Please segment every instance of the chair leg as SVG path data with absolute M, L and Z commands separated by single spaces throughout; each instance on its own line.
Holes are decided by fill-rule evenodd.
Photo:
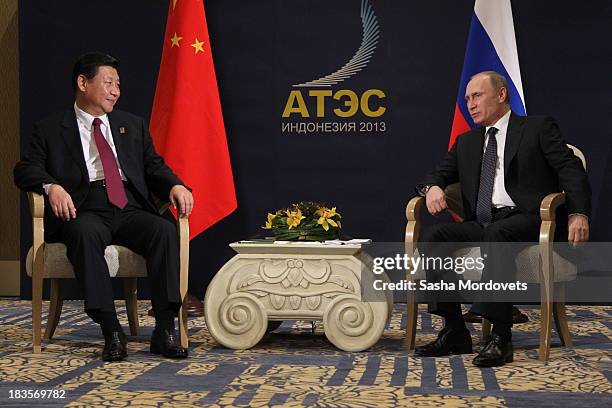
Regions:
M 543 282 L 540 286 L 541 294 L 541 322 L 540 335 L 539 356 L 539 360 L 544 362 L 548 360 L 550 351 L 552 324 L 552 311 L 553 301 L 552 287 Z
M 415 300 L 415 295 L 413 291 L 408 290 L 407 293 L 406 316 L 406 329 L 404 341 L 404 349 L 408 351 L 414 350 L 415 346 L 415 341 L 417 321 L 418 309 L 418 304 Z
M 562 345 L 566 347 L 572 347 L 573 345 L 571 334 L 569 330 L 565 307 L 565 287 L 564 283 L 559 283 L 554 285 L 554 294 L 553 313 L 556 329 L 561 341 Z
M 491 322 L 483 317 L 482 322 L 482 341 L 483 343 L 487 341 L 489 339 L 491 331 Z
M 549 357 L 550 349 L 551 336 L 552 310 L 552 303 L 543 299 L 541 301 L 541 321 L 540 336 L 539 357 L 540 361 L 547 361 Z
M 544 362 L 548 360 L 550 351 L 552 324 L 553 290 L 554 289 L 552 257 L 552 248 L 550 244 L 540 244 L 540 285 L 541 307 L 541 324 L 540 333 L 539 360 Z
M 42 353 L 41 338 L 42 305 L 43 279 L 42 253 L 43 249 L 40 249 L 41 255 L 35 255 L 32 280 L 32 325 L 33 347 L 33 353 Z
M 569 330 L 565 307 L 565 302 L 554 302 L 553 307 L 553 311 L 556 328 L 557 332 L 559 335 L 562 345 L 566 347 L 572 347 L 573 345 L 571 334 Z
M 187 312 L 185 307 L 181 306 L 178 316 L 179 332 L 179 337 L 181 346 L 187 348 L 188 346 L 188 329 L 187 322 L 188 324 L 187 316 Z
M 137 278 L 123 278 L 124 288 L 124 294 L 126 306 L 127 315 L 130 329 L 130 333 L 133 337 L 138 335 L 139 324 L 137 305 Z
M 61 289 L 61 280 L 56 278 L 51 279 L 50 294 L 50 300 L 49 309 L 45 331 L 44 336 L 44 340 L 50 340 L 52 337 L 58 325 L 63 305 L 63 297 Z

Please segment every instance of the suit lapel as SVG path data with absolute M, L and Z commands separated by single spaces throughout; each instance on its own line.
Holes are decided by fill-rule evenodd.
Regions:
M 473 205 L 475 205 L 477 197 L 480 175 L 482 159 L 482 154 L 484 143 L 485 127 L 480 127 L 473 130 L 468 134 L 461 136 L 464 140 L 465 154 L 464 152 L 466 177 L 462 177 L 462 189 L 465 195 L 465 198 Z
M 480 176 L 485 136 L 485 127 L 479 127 L 474 130 L 475 137 L 470 138 L 469 153 L 470 157 L 469 164 L 469 175 L 468 177 L 472 180 L 476 180 L 476 186 L 478 186 Z
M 89 177 L 85 161 L 82 144 L 79 131 L 75 112 L 73 109 L 66 112 L 62 121 L 62 136 L 69 150 L 70 154 L 77 163 L 85 179 L 89 181 Z
M 517 116 L 512 112 L 509 119 L 508 127 L 506 135 L 505 147 L 504 152 L 504 174 L 507 174 L 510 163 L 516 154 L 522 138 L 523 132 L 524 117 Z
M 127 136 L 126 133 L 126 129 L 128 129 L 125 123 L 118 118 L 111 112 L 108 115 L 110 127 L 111 127 L 112 135 L 118 158 L 119 163 L 124 174 L 128 177 L 127 172 L 127 164 L 129 163 L 126 157 L 126 148 L 127 150 L 126 141 Z

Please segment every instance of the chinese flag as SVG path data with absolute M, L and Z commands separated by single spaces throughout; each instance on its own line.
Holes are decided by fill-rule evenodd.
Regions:
M 194 209 L 190 217 L 190 238 L 194 237 L 235 210 L 237 205 L 224 125 L 203 4 L 203 0 L 170 0 L 160 68 L 156 88 L 150 124 L 150 129 L 155 147 L 175 173 L 193 190 Z

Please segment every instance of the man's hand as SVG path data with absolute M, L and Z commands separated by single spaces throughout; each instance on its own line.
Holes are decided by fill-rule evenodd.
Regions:
M 169 197 L 170 201 L 174 207 L 178 212 L 180 216 L 189 216 L 192 212 L 194 201 L 193 197 L 191 193 L 187 188 L 182 185 L 176 185 L 170 190 Z
M 571 214 L 568 219 L 568 242 L 575 246 L 580 242 L 586 242 L 589 238 L 589 228 L 588 219 L 585 215 L 579 214 Z
M 439 187 L 434 185 L 430 187 L 426 195 L 426 205 L 428 210 L 431 215 L 437 215 L 447 209 L 447 205 L 444 191 Z
M 54 215 L 64 221 L 68 221 L 71 219 L 75 219 L 77 215 L 76 210 L 71 197 L 61 185 L 57 184 L 52 184 L 48 190 L 48 198 Z

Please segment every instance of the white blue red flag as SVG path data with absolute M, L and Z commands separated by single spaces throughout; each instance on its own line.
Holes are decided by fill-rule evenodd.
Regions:
M 475 127 L 467 108 L 465 100 L 465 92 L 467 84 L 472 76 L 479 72 L 490 70 L 496 71 L 505 76 L 508 82 L 511 107 L 512 111 L 519 115 L 526 115 L 523 91 L 510 0 L 476 0 L 470 28 L 453 121 L 449 145 L 449 150 L 454 143 L 457 136 Z

